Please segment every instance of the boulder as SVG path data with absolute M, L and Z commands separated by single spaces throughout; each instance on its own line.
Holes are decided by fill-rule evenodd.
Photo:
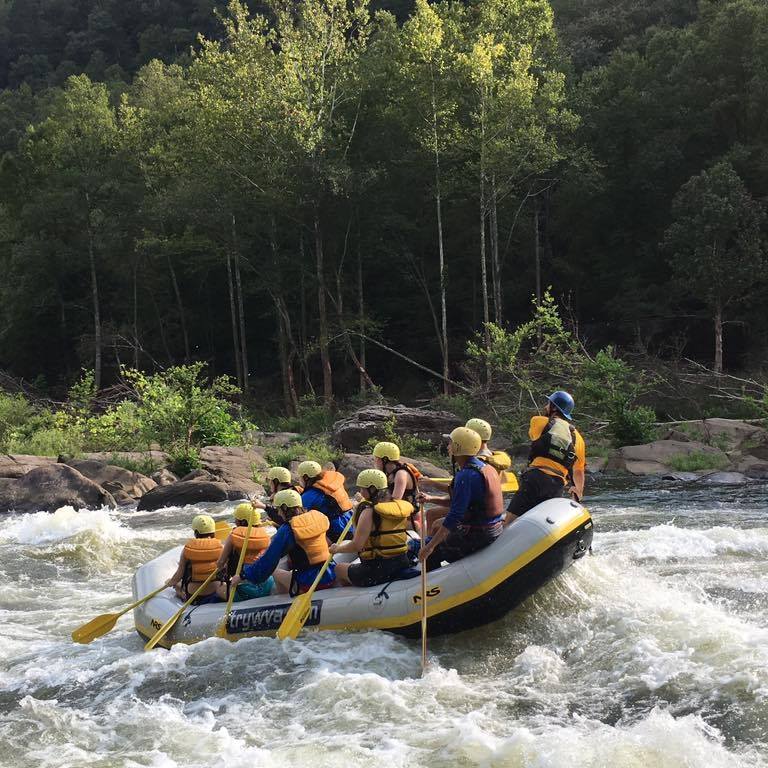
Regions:
M 138 511 L 151 511 L 166 507 L 175 507 L 206 502 L 219 502 L 234 501 L 246 498 L 246 494 L 237 488 L 229 488 L 225 483 L 200 480 L 192 480 L 190 481 L 181 481 L 165 486 L 158 486 L 146 494 L 139 500 Z
M 694 472 L 668 472 L 663 475 L 662 479 L 667 481 L 690 482 L 698 481 L 701 476 Z
M 286 447 L 292 443 L 297 441 L 302 438 L 301 434 L 292 432 L 264 432 L 255 434 L 255 438 L 259 445 L 267 447 Z
M 54 511 L 64 506 L 71 506 L 77 509 L 95 509 L 106 506 L 115 507 L 115 501 L 111 494 L 99 485 L 86 477 L 68 464 L 52 464 L 31 469 L 19 479 L 4 479 L 0 485 L 0 513 L 12 510 L 19 512 Z
M 702 482 L 715 485 L 741 485 L 750 482 L 750 478 L 739 472 L 712 472 L 701 477 Z
M 713 465 L 719 464 L 725 466 L 729 464 L 728 456 L 717 448 L 695 441 L 686 442 L 670 440 L 658 440 L 647 444 L 622 447 L 612 452 L 609 457 L 606 468 L 610 470 L 625 471 L 635 475 L 643 475 L 664 474 L 670 471 L 669 463 L 675 456 L 686 456 L 692 454 L 711 454 Z
M 337 468 L 345 477 L 347 490 L 355 489 L 355 485 L 358 474 L 365 469 L 374 468 L 373 457 L 369 454 L 365 455 L 350 453 L 346 453 L 337 463 Z M 429 477 L 450 477 L 450 472 L 423 460 L 403 457 L 404 461 L 411 463 L 423 474 Z
M 764 479 L 768 478 L 768 462 L 751 455 L 747 455 L 741 457 L 736 466 L 736 471 L 740 472 L 753 479 Z
M 333 427 L 332 440 L 337 444 L 350 452 L 359 452 L 364 449 L 369 439 L 381 434 L 386 423 L 395 420 L 395 431 L 399 434 L 405 434 L 427 440 L 435 447 L 443 446 L 445 442 L 442 436 L 461 424 L 461 420 L 450 412 L 407 407 L 403 405 L 388 406 L 384 405 L 370 405 L 359 409 L 346 418 L 337 421 Z
M 52 457 L 44 457 L 31 455 L 15 454 L 0 454 L 0 478 L 19 478 L 35 467 L 47 466 L 56 463 L 56 459 Z
M 63 463 L 77 470 L 86 477 L 98 484 L 113 495 L 118 504 L 138 499 L 146 493 L 156 487 L 156 483 L 150 478 L 138 473 L 116 466 L 89 459 L 71 459 Z
M 194 469 L 180 479 L 182 482 L 186 482 L 195 480 L 198 481 L 222 482 L 221 478 L 204 469 Z
M 264 449 L 259 447 L 249 448 L 214 446 L 202 448 L 200 454 L 202 468 L 218 478 L 229 486 L 241 490 L 246 495 L 263 494 L 263 488 L 254 479 L 254 472 L 267 467 L 267 462 L 264 456 Z
M 167 468 L 163 468 L 153 473 L 151 477 L 157 486 L 165 486 L 173 483 L 178 482 L 179 478 Z

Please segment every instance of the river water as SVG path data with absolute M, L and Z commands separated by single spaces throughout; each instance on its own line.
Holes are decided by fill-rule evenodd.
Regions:
M 422 679 L 419 674 L 419 643 L 379 632 L 309 634 L 292 643 L 258 638 L 232 644 L 218 639 L 146 653 L 127 615 L 113 632 L 85 647 L 72 644 L 68 635 L 77 624 L 128 604 L 134 568 L 185 538 L 193 507 L 150 513 L 65 510 L 0 518 L 0 766 L 185 767 L 418 767 L 491 766 L 546 768 L 766 768 L 768 764 L 768 486 L 699 489 L 647 481 L 630 489 L 604 478 L 588 500 L 596 522 L 594 552 L 501 621 L 482 629 L 431 641 L 432 670 Z M 225 515 L 224 506 L 207 506 L 208 511 Z

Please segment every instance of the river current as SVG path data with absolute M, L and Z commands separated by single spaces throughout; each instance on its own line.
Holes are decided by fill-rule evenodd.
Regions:
M 431 670 L 420 678 L 420 643 L 384 633 L 314 633 L 286 643 L 258 638 L 231 643 L 218 639 L 146 653 L 128 614 L 111 633 L 85 647 L 71 643 L 71 629 L 100 613 L 118 610 L 131 601 L 131 576 L 137 566 L 183 540 L 192 515 L 202 507 L 146 513 L 104 510 L 0 517 L 0 767 L 89 766 L 96 768 L 329 767 L 445 768 L 456 766 L 555 768 L 768 768 L 768 487 L 704 488 L 647 481 L 629 488 L 605 478 L 594 485 L 587 503 L 595 519 L 594 551 L 504 619 L 483 629 L 430 641 Z M 226 506 L 206 505 L 206 511 L 225 516 Z

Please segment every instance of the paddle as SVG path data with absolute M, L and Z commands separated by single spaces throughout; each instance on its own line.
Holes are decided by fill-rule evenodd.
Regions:
M 230 587 L 227 602 L 222 621 L 218 627 L 216 634 L 218 637 L 225 638 L 227 635 L 227 628 L 229 615 L 236 591 L 238 587 Z M 253 517 L 249 519 L 243 543 L 238 560 L 237 567 L 235 573 L 239 575 L 242 569 L 252 528 L 253 524 Z
M 516 492 L 519 488 L 517 477 L 513 472 L 503 471 L 500 476 L 501 482 L 501 489 L 503 493 L 507 493 Z M 448 485 L 452 480 L 452 478 L 425 478 L 428 480 L 436 484 L 443 484 Z
M 295 597 L 277 632 L 277 639 L 295 639 L 308 619 L 311 610 L 313 594 L 334 556 L 329 555 L 313 582 L 308 591 Z M 352 524 L 354 517 L 351 515 L 349 520 L 339 538 L 337 544 L 343 542 Z
M 426 560 L 421 565 L 421 653 L 422 675 L 424 674 L 428 666 L 427 655 L 427 575 Z M 421 536 L 421 548 L 425 546 L 426 537 L 425 530 L 426 530 L 424 505 L 422 502 L 419 509 Z
M 113 629 L 119 617 L 137 607 L 164 590 L 167 586 L 163 585 L 119 612 L 113 613 L 103 614 L 82 625 L 73 631 L 71 636 L 74 642 L 87 644 L 109 632 Z
M 221 520 L 216 522 L 215 527 L 214 537 L 219 540 L 224 540 L 228 537 L 231 532 L 233 528 L 227 521 Z
M 152 638 L 146 644 L 144 650 L 147 651 L 153 649 L 179 619 L 187 607 L 194 601 L 218 572 L 214 570 L 193 594 L 171 618 L 167 620 Z

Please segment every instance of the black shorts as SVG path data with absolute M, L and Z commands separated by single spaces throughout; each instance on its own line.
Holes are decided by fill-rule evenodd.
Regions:
M 385 583 L 392 580 L 400 572 L 410 567 L 410 562 L 406 554 L 388 558 L 375 558 L 350 565 L 347 574 L 349 580 L 354 586 L 367 587 Z
M 437 545 L 432 553 L 427 559 L 427 571 L 433 571 L 441 566 L 442 561 L 455 562 L 488 546 L 500 535 L 503 529 L 502 522 L 485 528 L 473 528 L 465 529 L 460 527 L 450 532 L 443 542 Z
M 561 478 L 553 476 L 535 468 L 528 468 L 521 476 L 519 490 L 513 495 L 507 508 L 508 512 L 518 517 L 547 499 L 564 497 L 566 487 Z

